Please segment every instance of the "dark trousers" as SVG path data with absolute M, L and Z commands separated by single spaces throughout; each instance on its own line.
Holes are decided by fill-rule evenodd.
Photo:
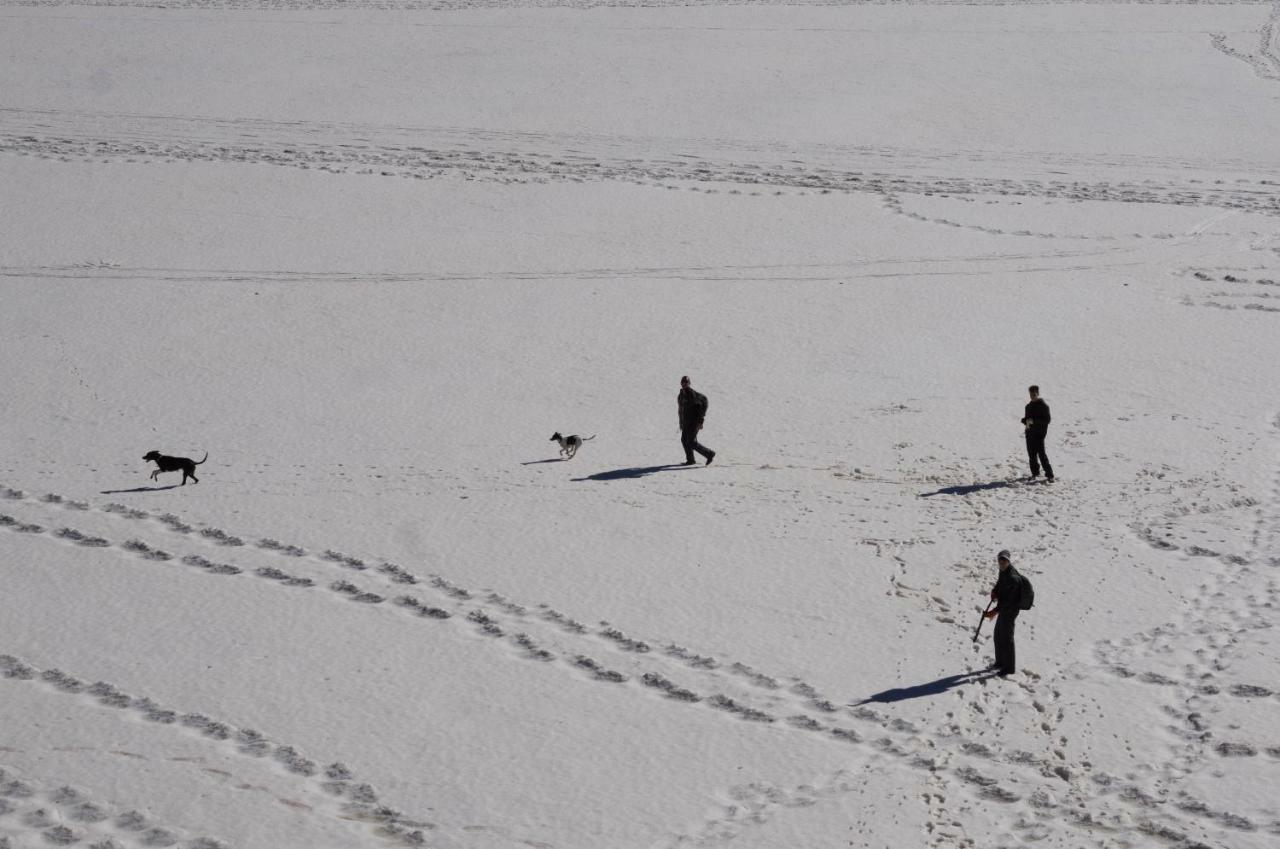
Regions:
M 1027 431 L 1026 439 L 1031 475 L 1034 477 L 1039 475 L 1042 465 L 1044 470 L 1046 477 L 1052 479 L 1054 475 L 1052 468 L 1045 452 L 1045 435 Z
M 713 452 L 698 442 L 697 437 L 699 431 L 699 427 L 683 428 L 681 434 L 681 442 L 686 455 L 686 463 L 694 463 L 694 451 L 706 458 L 709 458 Z
M 1010 674 L 1016 671 L 1016 661 L 1014 635 L 1017 611 L 1002 612 L 997 616 L 994 632 L 995 662 L 996 667 L 1001 674 Z

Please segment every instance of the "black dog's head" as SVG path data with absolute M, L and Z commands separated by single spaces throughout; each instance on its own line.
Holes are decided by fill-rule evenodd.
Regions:
M 563 438 L 561 434 L 557 431 L 552 436 L 549 441 L 558 441 Z
M 161 456 L 160 452 L 153 450 L 144 455 L 142 459 L 145 461 L 158 461 Z

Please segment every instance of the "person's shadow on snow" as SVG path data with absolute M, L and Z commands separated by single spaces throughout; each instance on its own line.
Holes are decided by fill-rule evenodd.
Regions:
M 923 697 L 939 695 L 955 687 L 976 682 L 995 675 L 996 669 L 974 671 L 945 677 L 928 683 L 905 688 L 895 688 L 886 690 L 850 704 L 851 708 L 874 702 L 883 703 L 890 703 Z
M 576 482 L 589 481 L 608 481 L 638 478 L 663 471 L 693 468 L 693 466 L 685 464 L 665 464 L 656 466 L 623 468 L 572 479 Z
M 982 484 L 960 485 L 942 488 L 930 493 L 921 493 L 919 497 L 931 497 L 939 495 L 967 495 L 976 492 L 1010 487 L 1011 482 L 1007 480 L 1002 480 Z

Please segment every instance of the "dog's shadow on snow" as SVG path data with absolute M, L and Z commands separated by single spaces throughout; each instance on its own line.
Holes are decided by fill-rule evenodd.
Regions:
M 664 471 L 692 468 L 692 466 L 684 464 L 665 464 L 656 466 L 623 468 L 571 479 L 576 482 L 591 481 L 608 481 L 634 479 Z
M 953 495 L 964 496 L 977 492 L 1010 487 L 1013 482 L 1006 480 L 1000 480 L 987 483 L 954 486 L 941 488 L 933 492 L 921 493 L 919 497 L 931 497 L 941 495 Z
M 164 491 L 179 488 L 179 484 L 150 487 L 140 487 L 128 489 L 102 491 L 99 493 L 105 495 L 118 494 L 126 494 Z
M 541 460 L 522 462 L 521 465 L 526 465 L 524 466 L 551 463 L 567 462 L 568 458 L 564 457 L 557 457 L 555 458 L 550 458 Z
M 931 682 L 910 687 L 889 689 L 850 704 L 851 708 L 871 703 L 890 703 L 919 698 L 939 695 L 964 684 L 973 683 L 995 675 L 995 670 L 980 670 L 944 677 Z

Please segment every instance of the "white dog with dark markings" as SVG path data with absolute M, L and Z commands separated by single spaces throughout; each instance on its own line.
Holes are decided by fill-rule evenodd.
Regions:
M 550 441 L 557 441 L 560 445 L 560 454 L 567 459 L 572 459 L 584 442 L 595 438 L 595 435 L 585 438 L 575 435 L 563 436 L 557 431 L 551 436 Z

